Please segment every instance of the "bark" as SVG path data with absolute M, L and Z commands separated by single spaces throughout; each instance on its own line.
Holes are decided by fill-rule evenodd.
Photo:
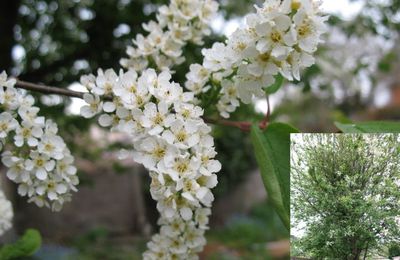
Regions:
M 357 245 L 357 241 L 359 240 L 355 237 L 353 237 L 352 241 L 351 239 L 352 246 L 352 250 L 351 259 L 354 260 L 359 260 L 360 258 L 360 256 L 362 251 Z
M 368 248 L 368 244 L 367 242 L 366 248 L 364 254 L 363 260 L 365 260 L 367 256 Z

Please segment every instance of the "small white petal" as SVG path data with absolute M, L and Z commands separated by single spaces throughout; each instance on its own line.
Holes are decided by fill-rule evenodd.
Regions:
M 193 213 L 191 209 L 186 207 L 185 207 L 181 209 L 180 210 L 180 214 L 183 219 L 187 221 L 188 220 L 192 219 Z

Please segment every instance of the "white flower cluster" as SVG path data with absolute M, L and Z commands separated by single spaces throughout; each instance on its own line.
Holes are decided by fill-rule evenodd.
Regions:
M 396 45 L 397 40 L 390 40 L 380 36 L 367 32 L 360 34 L 353 34 L 349 36 L 342 28 L 335 26 L 330 26 L 328 36 L 323 46 L 324 50 L 319 56 L 316 63 L 321 71 L 311 78 L 311 90 L 318 96 L 324 96 L 322 97 L 332 96 L 331 100 L 340 103 L 350 97 L 360 94 L 361 98 L 361 102 L 371 102 L 370 97 L 377 97 L 384 87 L 391 84 L 386 81 L 384 77 L 379 76 L 382 72 L 379 68 L 380 62 L 392 52 Z M 376 83 L 376 87 L 372 87 L 368 81 L 373 82 L 375 78 L 379 78 Z M 360 46 L 368 46 L 368 48 L 360 48 Z M 333 86 L 328 88 L 323 86 Z
M 187 77 L 186 88 L 192 91 L 197 95 L 216 88 L 219 90 L 217 108 L 222 116 L 227 118 L 239 105 L 239 99 L 245 103 L 250 103 L 253 97 L 262 97 L 266 94 L 263 88 L 275 83 L 275 75 L 280 74 L 288 80 L 300 79 L 300 69 L 311 66 L 314 62 L 312 54 L 316 51 L 318 43 L 321 42 L 321 35 L 326 29 L 324 23 L 328 18 L 320 15 L 320 2 L 312 0 L 267 0 L 262 7 L 256 7 L 257 12 L 250 14 L 246 17 L 246 27 L 238 29 L 227 39 L 226 43 L 216 43 L 209 49 L 203 49 L 202 53 L 204 57 L 203 64 L 192 64 Z
M 0 75 L 0 107 L 3 112 L 0 113 L 0 148 L 5 148 L 6 141 L 15 146 L 9 151 L 2 152 L 2 163 L 8 168 L 7 175 L 9 179 L 18 184 L 18 193 L 22 196 L 29 196 L 29 202 L 33 202 L 40 207 L 45 206 L 50 207 L 56 211 L 60 210 L 64 202 L 69 201 L 71 196 L 71 192 L 76 190 L 76 186 L 79 182 L 76 174 L 77 170 L 73 165 L 74 159 L 66 145 L 61 137 L 57 135 L 58 129 L 56 124 L 50 120 L 45 120 L 44 117 L 38 116 L 39 108 L 34 106 L 34 98 L 30 95 L 26 95 L 24 91 L 13 87 L 16 83 L 15 79 L 7 79 L 7 74 L 3 71 Z
M 171 74 L 166 71 L 158 74 L 152 69 L 146 69 L 139 76 L 135 70 L 121 71 L 118 76 L 113 70 L 99 71 L 97 76 L 91 75 L 81 77 L 81 83 L 86 86 L 90 93 L 85 95 L 84 100 L 89 104 L 81 108 L 81 115 L 88 118 L 100 113 L 99 124 L 105 127 L 110 126 L 114 130 L 126 133 L 132 138 L 134 148 L 133 157 L 135 161 L 142 164 L 149 170 L 152 181 L 151 186 L 151 195 L 157 202 L 157 208 L 160 213 L 159 223 L 161 227 L 159 234 L 154 235 L 152 241 L 148 243 L 148 251 L 144 253 L 144 259 L 195 259 L 205 244 L 204 233 L 207 227 L 211 204 L 214 198 L 210 189 L 216 186 L 217 182 L 216 174 L 221 168 L 220 163 L 214 159 L 216 154 L 213 139 L 209 134 L 211 130 L 202 119 L 203 110 L 199 107 L 192 104 L 193 94 L 189 92 L 185 93 L 180 85 L 171 81 Z
M 157 16 L 157 22 L 153 21 L 143 25 L 143 29 L 149 33 L 146 37 L 141 34 L 137 35 L 135 41 L 133 39 L 134 47 L 130 46 L 127 49 L 128 59 L 121 59 L 122 66 L 126 68 L 132 68 L 136 71 L 142 71 L 150 66 L 161 70 L 170 69 L 173 65 L 182 63 L 185 59 L 182 55 L 183 47 L 189 42 L 196 44 L 202 44 L 203 36 L 211 33 L 209 25 L 218 8 L 218 3 L 213 0 L 171 0 L 170 4 L 161 6 L 158 11 Z
M 13 211 L 12 204 L 6 197 L 0 186 L 0 236 L 1 236 L 12 227 Z

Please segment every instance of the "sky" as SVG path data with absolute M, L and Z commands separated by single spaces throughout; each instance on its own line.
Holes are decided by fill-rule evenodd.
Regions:
M 363 6 L 363 1 L 350 2 L 349 0 L 324 0 L 322 6 L 323 10 L 328 13 L 337 14 L 341 16 L 345 19 L 349 19 L 351 18 L 361 10 Z

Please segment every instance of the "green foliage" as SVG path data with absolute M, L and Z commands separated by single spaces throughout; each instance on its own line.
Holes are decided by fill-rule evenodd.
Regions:
M 397 56 L 395 52 L 389 52 L 379 61 L 378 65 L 378 69 L 383 72 L 387 72 L 386 73 L 390 72 L 394 61 L 397 59 Z
M 390 245 L 388 251 L 388 257 L 390 258 L 398 256 L 400 256 L 400 245 L 398 244 L 392 244 L 394 245 Z
M 250 247 L 256 244 L 263 244 L 267 241 L 274 241 L 288 237 L 288 231 L 282 223 L 279 217 L 274 210 L 273 206 L 267 202 L 257 205 L 251 212 L 249 217 L 244 216 L 235 218 L 226 225 L 223 229 L 212 231 L 210 235 L 215 239 L 228 245 L 235 247 Z
M 337 122 L 335 122 L 335 124 L 342 132 L 347 133 L 400 133 L 400 122 L 380 121 L 373 121 L 369 122 L 362 122 L 350 124 L 345 124 Z
M 36 230 L 32 229 L 28 229 L 22 237 L 15 243 L 6 245 L 0 248 L 0 260 L 9 260 L 16 259 L 33 255 L 36 251 L 40 248 L 42 241 L 40 233 Z
M 291 189 L 293 227 L 300 223 L 306 223 L 305 235 L 295 240 L 296 252 L 304 252 L 304 256 L 320 259 L 357 259 L 371 252 L 391 243 L 400 243 L 400 229 L 396 221 L 396 217 L 400 216 L 400 190 L 398 181 L 400 177 L 400 137 L 396 134 L 316 134 L 312 135 L 304 135 L 292 142 Z
M 299 132 L 291 126 L 281 123 L 271 123 L 265 132 L 261 131 L 258 126 L 253 126 L 251 132 L 251 137 L 254 148 L 256 158 L 261 171 L 262 178 L 270 199 L 280 217 L 287 229 L 290 229 L 290 199 L 289 195 L 290 183 L 289 157 L 290 151 L 290 133 L 294 133 Z
M 267 242 L 287 238 L 289 234 L 288 230 L 284 227 L 278 215 L 274 212 L 273 207 L 268 200 L 254 206 L 251 210 L 248 215 L 236 216 L 229 220 L 224 227 L 212 229 L 207 232 L 207 239 L 212 248 L 216 244 L 220 248 L 227 248 L 208 255 L 206 259 L 213 259 L 217 260 L 224 259 L 234 259 L 249 260 L 258 259 L 263 260 L 270 259 L 266 246 Z M 141 259 L 141 254 L 146 248 L 146 239 L 141 239 L 129 237 L 123 238 L 117 238 L 105 228 L 100 227 L 90 231 L 74 240 L 71 246 L 77 250 L 73 257 L 68 259 L 88 260 L 107 259 Z
M 143 239 L 125 238 L 127 239 L 120 238 L 117 242 L 107 229 L 100 227 L 98 227 L 75 239 L 72 245 L 79 251 L 71 257 L 66 259 L 86 260 L 109 259 L 141 259 L 141 254 L 145 249 L 145 242 Z
M 227 256 L 225 253 L 220 253 L 213 255 L 207 259 L 268 259 L 272 259 L 269 257 L 265 246 L 266 242 L 272 241 L 276 241 L 280 239 L 287 239 L 290 234 L 282 222 L 269 201 L 264 202 L 256 205 L 248 215 L 235 217 L 229 221 L 223 228 L 213 229 L 208 232 L 208 239 L 211 244 L 218 243 L 240 252 L 240 257 L 235 258 L 231 255 Z
M 96 242 L 104 241 L 109 235 L 109 231 L 107 229 L 100 227 L 91 230 L 85 234 L 81 236 L 76 239 L 75 244 L 77 247 L 81 249 L 86 247 Z
M 265 88 L 265 91 L 267 95 L 273 94 L 274 93 L 278 91 L 282 86 L 284 82 L 284 78 L 281 74 L 277 74 L 279 75 L 275 76 L 275 82 L 271 85 Z

